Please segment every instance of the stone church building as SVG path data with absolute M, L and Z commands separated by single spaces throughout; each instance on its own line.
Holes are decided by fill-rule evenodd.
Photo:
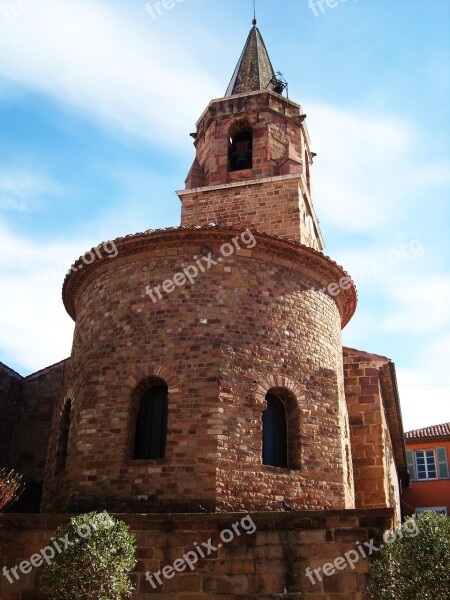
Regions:
M 29 488 L 14 512 L 0 515 L 0 566 L 14 567 L 44 547 L 68 514 L 92 510 L 118 512 L 137 534 L 139 546 L 134 599 L 205 600 L 252 598 L 363 599 L 368 567 L 366 556 L 329 576 L 320 569 L 364 542 L 380 539 L 399 517 L 401 485 L 409 485 L 394 364 L 388 358 L 342 346 L 341 331 L 356 312 L 356 289 L 346 271 L 323 253 L 324 245 L 311 196 L 312 151 L 303 108 L 286 96 L 284 79 L 274 70 L 255 20 L 225 96 L 211 101 L 198 120 L 193 136 L 196 155 L 181 192 L 181 226 L 129 235 L 115 240 L 118 255 L 98 258 L 87 265 L 80 256 L 63 283 L 63 302 L 76 324 L 71 357 L 25 378 L 0 364 L 0 462 L 24 474 Z M 210 556 L 200 559 L 193 569 L 165 579 L 156 589 L 144 574 L 160 571 L 195 545 L 218 534 L 250 513 L 257 531 L 240 535 Z M 1 575 L 1 598 L 8 600 L 39 600 L 39 568 L 10 581 Z M 315 580 L 307 571 L 317 569 Z

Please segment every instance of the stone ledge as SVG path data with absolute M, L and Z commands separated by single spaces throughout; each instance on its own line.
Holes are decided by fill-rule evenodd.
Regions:
M 229 522 L 250 514 L 256 525 L 260 524 L 267 529 L 276 528 L 290 529 L 295 528 L 314 529 L 323 527 L 332 528 L 342 528 L 343 524 L 353 527 L 360 525 L 364 527 L 383 526 L 382 524 L 392 519 L 393 515 L 393 510 L 389 508 L 379 508 L 375 509 L 353 509 L 280 512 L 265 512 L 195 513 L 170 513 L 166 514 L 156 513 L 133 514 L 117 513 L 111 513 L 111 515 L 128 523 L 134 528 L 153 529 L 155 524 L 170 523 L 185 526 L 187 521 L 196 525 L 212 523 L 216 524 Z M 3 513 L 0 516 L 0 531 L 7 528 L 28 529 L 48 529 L 55 528 L 77 515 L 70 513 L 47 514 L 43 513 L 37 514 Z

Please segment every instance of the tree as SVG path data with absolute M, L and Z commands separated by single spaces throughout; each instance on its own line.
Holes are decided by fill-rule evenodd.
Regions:
M 2 511 L 18 499 L 24 488 L 22 476 L 11 469 L 2 468 L 0 471 L 0 511 Z
M 369 591 L 375 600 L 450 600 L 450 519 L 443 515 L 428 511 L 423 513 L 418 517 L 408 518 L 391 536 L 386 542 L 381 552 L 380 558 L 372 563 L 369 578 Z
M 117 600 L 130 597 L 133 589 L 128 573 L 132 570 L 135 564 L 136 541 L 134 534 L 130 533 L 128 525 L 104 513 L 93 512 L 73 517 L 67 525 L 58 529 L 54 537 L 55 541 L 48 548 L 54 549 L 54 556 L 44 568 L 42 584 L 50 600 Z M 47 555 L 53 554 L 48 550 Z

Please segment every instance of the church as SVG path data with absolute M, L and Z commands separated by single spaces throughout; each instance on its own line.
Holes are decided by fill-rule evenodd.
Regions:
M 12 512 L 0 515 L 1 564 L 16 565 L 47 544 L 57 526 L 74 513 L 96 510 L 119 514 L 139 537 L 138 564 L 132 576 L 136 589 L 135 600 L 158 597 L 174 600 L 304 598 L 312 600 L 364 598 L 369 558 L 361 552 L 357 562 L 327 575 L 322 567 L 355 550 L 355 544 L 379 542 L 400 518 L 401 489 L 409 483 L 395 367 L 390 358 L 342 346 L 341 332 L 356 311 L 357 292 L 349 274 L 326 254 L 310 190 L 314 158 L 303 107 L 286 96 L 286 81 L 274 69 L 255 19 L 224 97 L 212 100 L 198 119 L 194 133 L 195 156 L 183 189 L 177 192 L 181 206 L 181 226 L 132 234 L 114 240 L 116 255 L 99 256 L 88 264 L 80 256 L 63 283 L 63 303 L 75 326 L 71 357 L 25 378 L 0 363 L 0 462 L 25 475 L 27 491 Z M 196 563 L 195 568 L 162 581 L 157 590 L 147 577 L 205 539 L 212 539 L 248 514 L 256 527 Z M 2 598 L 9 600 L 40 600 L 38 568 L 11 584 L 1 577 Z

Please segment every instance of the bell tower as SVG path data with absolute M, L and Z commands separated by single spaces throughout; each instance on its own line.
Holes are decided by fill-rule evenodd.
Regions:
M 197 122 L 195 133 L 191 134 L 195 139 L 196 156 L 186 179 L 186 189 L 178 192 L 182 205 L 182 226 L 207 225 L 211 222 L 244 228 L 252 228 L 268 234 L 284 237 L 319 250 L 324 246 L 311 198 L 310 169 L 314 160 L 302 107 L 284 96 L 285 82 L 274 70 L 255 18 L 253 25 L 224 97 L 211 101 Z

